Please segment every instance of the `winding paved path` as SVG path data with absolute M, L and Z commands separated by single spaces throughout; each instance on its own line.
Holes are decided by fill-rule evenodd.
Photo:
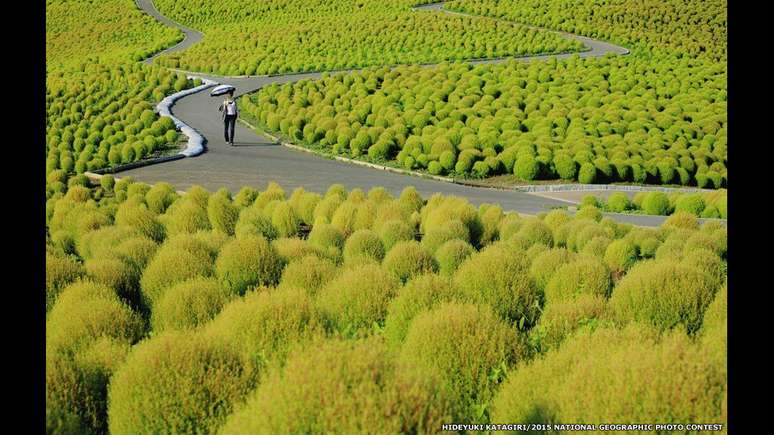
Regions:
M 333 183 L 341 183 L 349 189 L 358 187 L 366 190 L 381 185 L 396 195 L 406 186 L 413 186 L 426 198 L 435 193 L 465 197 L 473 204 L 498 203 L 506 210 L 513 210 L 528 214 L 534 214 L 568 204 L 553 199 L 516 191 L 471 187 L 377 170 L 324 158 L 284 147 L 265 137 L 258 135 L 237 122 L 235 147 L 230 147 L 224 142 L 222 122 L 217 109 L 220 100 L 209 97 L 209 92 L 200 92 L 177 101 L 172 110 L 177 117 L 201 133 L 207 140 L 207 151 L 200 156 L 124 171 L 120 174 L 150 183 L 167 181 L 180 190 L 187 190 L 191 185 L 198 184 L 212 191 L 225 187 L 234 192 L 247 185 L 262 189 L 271 181 L 279 183 L 288 193 L 301 185 L 307 190 L 322 193 Z M 293 82 L 305 79 L 320 78 L 321 72 L 277 76 L 229 77 L 200 74 L 195 75 L 223 83 L 234 85 L 241 94 L 253 92 L 268 84 Z M 180 28 L 187 37 L 176 45 L 157 54 L 183 50 L 202 39 L 202 33 L 176 23 L 159 13 L 150 0 L 136 0 L 139 7 L 166 25 Z M 625 48 L 575 35 L 563 34 L 568 37 L 580 40 L 591 49 L 580 54 L 584 57 L 600 56 L 610 52 L 621 54 L 629 53 Z M 647 226 L 657 226 L 663 221 L 664 217 L 608 214 L 618 221 Z M 442 2 L 415 8 L 419 10 L 440 10 Z M 550 56 L 519 57 L 524 61 L 545 58 Z M 504 61 L 508 59 L 474 61 L 478 63 L 491 63 Z M 143 61 L 149 63 L 153 58 Z

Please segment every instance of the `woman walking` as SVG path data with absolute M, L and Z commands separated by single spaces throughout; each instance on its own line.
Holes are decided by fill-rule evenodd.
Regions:
M 218 110 L 222 112 L 224 124 L 224 131 L 225 141 L 232 146 L 234 145 L 234 137 L 235 125 L 238 114 L 238 110 L 236 102 L 233 98 L 233 90 L 232 90 L 226 94 L 227 96 L 223 103 L 220 106 Z

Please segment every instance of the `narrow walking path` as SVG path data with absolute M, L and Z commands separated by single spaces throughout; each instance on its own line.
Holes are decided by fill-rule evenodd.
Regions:
M 465 197 L 473 204 L 498 203 L 506 210 L 513 210 L 527 214 L 534 214 L 558 207 L 566 207 L 568 203 L 550 198 L 514 191 L 464 186 L 445 182 L 398 174 L 340 162 L 287 148 L 253 132 L 241 124 L 237 123 L 234 148 L 224 141 L 222 123 L 217 109 L 220 99 L 209 97 L 208 92 L 200 92 L 178 100 L 172 108 L 174 115 L 201 133 L 206 139 L 206 152 L 199 156 L 123 171 L 120 176 L 130 176 L 148 183 L 164 181 L 171 183 L 177 190 L 185 190 L 196 184 L 212 191 L 225 187 L 234 192 L 244 186 L 262 189 L 271 181 L 275 181 L 289 192 L 296 187 L 303 187 L 307 190 L 322 193 L 332 184 L 341 182 L 347 189 L 360 188 L 366 190 L 378 186 L 382 186 L 397 195 L 404 187 L 413 186 L 426 198 L 435 193 Z M 268 84 L 293 82 L 321 77 L 321 72 L 275 76 L 239 77 L 223 77 L 205 74 L 195 74 L 200 77 L 235 86 L 240 94 L 253 92 Z M 166 25 L 180 28 L 187 36 L 181 43 L 157 54 L 183 50 L 200 40 L 203 35 L 199 32 L 176 23 L 160 14 L 150 0 L 136 0 L 139 7 Z M 578 54 L 584 57 L 601 56 L 607 53 L 626 54 L 628 50 L 605 42 L 564 34 L 582 41 L 592 49 Z M 658 226 L 665 217 L 609 214 L 614 220 L 645 226 Z M 442 2 L 416 8 L 416 10 L 441 10 Z M 516 58 L 524 61 L 546 58 L 550 56 Z M 508 59 L 478 60 L 478 62 L 500 62 Z

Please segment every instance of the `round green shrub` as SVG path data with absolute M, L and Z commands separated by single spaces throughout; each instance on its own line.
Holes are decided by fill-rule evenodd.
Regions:
M 571 421 L 597 425 L 614 421 L 659 421 L 665 423 L 677 424 L 683 421 L 725 421 L 723 407 L 727 381 L 725 360 L 708 358 L 709 351 L 697 346 L 683 334 L 673 334 L 659 341 L 652 330 L 633 325 L 622 330 L 615 328 L 597 328 L 593 333 L 577 333 L 568 339 L 556 350 L 523 366 L 510 375 L 493 400 L 491 410 L 491 421 L 520 421 L 526 424 L 550 421 Z M 594 394 L 578 395 L 577 391 L 594 391 Z
M 398 346 L 403 342 L 411 322 L 419 313 L 433 308 L 440 303 L 452 301 L 456 295 L 456 291 L 448 278 L 441 277 L 435 274 L 424 274 L 410 280 L 398 291 L 398 295 L 390 301 L 387 311 L 384 333 L 387 342 L 393 346 Z
M 220 433 L 225 435 L 251 433 L 367 433 L 425 433 L 451 419 L 452 399 L 440 390 L 436 378 L 420 376 L 413 370 L 407 369 L 389 353 L 381 341 L 371 340 L 332 340 L 322 341 L 291 356 L 285 366 L 272 372 L 240 410 L 231 415 Z M 346 388 L 350 393 L 340 394 L 341 388 Z M 320 394 L 308 394 L 313 390 Z
M 492 312 L 489 307 L 455 303 L 442 303 L 431 310 L 418 314 L 410 324 L 399 357 L 407 363 L 440 377 L 444 387 L 449 389 L 456 400 L 455 421 L 482 422 L 481 416 L 475 409 L 487 403 L 494 394 L 498 383 L 505 376 L 504 369 L 527 357 L 527 351 L 523 336 Z M 475 355 L 467 355 L 459 351 L 471 347 L 477 348 Z
M 604 262 L 613 274 L 621 275 L 634 265 L 638 258 L 638 253 L 636 245 L 629 241 L 622 239 L 618 239 L 609 244 L 604 254 Z
M 229 302 L 233 295 L 222 288 L 215 279 L 198 277 L 177 284 L 169 288 L 156 303 L 153 308 L 151 322 L 153 329 L 156 333 L 166 330 L 173 329 L 177 330 L 192 329 L 209 321 Z
M 435 252 L 434 257 L 438 265 L 439 273 L 446 276 L 452 276 L 463 262 L 476 251 L 467 241 L 456 239 L 452 239 L 441 245 Z
M 581 253 L 592 257 L 603 258 L 608 247 L 612 241 L 611 239 L 605 236 L 596 236 L 586 243 L 585 244 L 580 252 Z
M 290 205 L 286 202 L 282 202 L 274 208 L 271 217 L 272 226 L 277 230 L 279 237 L 291 237 L 296 235 L 299 230 L 299 220 Z
M 544 251 L 533 258 L 529 270 L 529 274 L 538 290 L 543 291 L 548 283 L 559 268 L 565 264 L 570 262 L 573 254 L 567 250 L 562 248 L 555 248 Z
M 519 230 L 524 222 L 524 220 L 516 214 L 509 214 L 504 217 L 501 220 L 498 227 L 498 235 L 501 240 L 508 240 L 512 238 Z
M 615 192 L 608 197 L 606 207 L 609 212 L 623 213 L 631 208 L 631 202 L 629 199 L 628 195 L 622 192 Z
M 379 232 L 379 236 L 383 244 L 385 251 L 391 250 L 397 242 L 414 240 L 415 235 L 415 231 L 411 224 L 410 224 L 404 220 L 390 220 L 382 224 L 378 231 Z
M 273 289 L 261 288 L 231 302 L 210 322 L 205 325 L 203 333 L 210 340 L 222 343 L 243 357 L 251 367 L 260 367 L 277 362 L 283 362 L 294 348 L 305 346 L 310 340 L 323 334 L 321 318 L 314 306 L 312 299 L 301 289 L 290 287 Z
M 105 286 L 87 281 L 77 281 L 62 290 L 54 306 L 49 313 L 46 323 L 46 340 L 47 352 L 76 352 L 80 347 L 87 346 L 99 337 L 107 337 L 127 343 L 132 344 L 138 340 L 144 332 L 144 323 L 141 317 L 120 301 L 114 291 Z
M 116 181 L 115 183 L 115 179 L 112 175 L 108 174 L 105 174 L 107 175 L 103 175 L 100 179 L 100 185 L 104 190 L 108 192 L 112 192 L 114 188 Z
M 317 223 L 312 229 L 307 239 L 309 244 L 324 250 L 334 249 L 338 251 L 342 250 L 344 246 L 345 240 L 344 234 L 337 228 L 330 224 L 322 223 Z
M 230 198 L 227 193 L 221 193 L 219 192 L 209 197 L 207 205 L 207 216 L 213 230 L 228 235 L 234 235 L 235 231 L 235 227 L 240 215 L 240 209 Z
M 395 244 L 385 256 L 383 262 L 384 269 L 404 283 L 414 276 L 430 272 L 437 272 L 438 266 L 432 255 L 418 242 L 412 240 L 410 241 L 402 241 Z
M 530 279 L 528 274 L 530 263 L 529 259 L 523 251 L 513 249 L 501 243 L 494 244 L 471 256 L 459 266 L 454 276 L 454 281 L 463 296 L 473 302 L 491 306 L 497 314 L 509 322 L 519 324 L 521 329 L 531 327 L 537 319 L 538 314 L 537 305 L 541 296 Z
M 209 230 L 211 227 L 208 217 L 206 203 L 202 204 L 193 198 L 189 198 L 190 191 L 182 200 L 178 200 L 169 207 L 166 212 L 160 219 L 164 225 L 168 236 L 187 233 L 191 234 L 201 230 Z
M 83 266 L 88 276 L 96 283 L 108 286 L 124 299 L 131 302 L 139 302 L 140 296 L 138 291 L 139 283 L 139 270 L 133 267 L 126 262 L 114 257 L 101 257 L 99 258 L 93 258 L 85 261 Z
M 579 206 L 581 209 L 585 207 L 590 206 L 598 208 L 602 207 L 602 205 L 599 199 L 594 195 L 590 194 L 588 195 L 584 195 L 581 200 L 581 202 Z
M 716 289 L 714 279 L 699 269 L 673 261 L 647 261 L 632 268 L 616 287 L 610 300 L 611 308 L 620 322 L 635 321 L 647 322 L 662 330 L 671 329 L 681 324 L 690 334 L 700 328 L 704 312 L 713 299 Z
M 542 221 L 534 218 L 524 220 L 517 233 L 518 235 L 526 240 L 530 246 L 536 244 L 541 244 L 550 247 L 553 245 L 553 236 L 550 227 Z
M 575 180 L 577 173 L 577 165 L 575 161 L 569 156 L 565 154 L 561 154 L 556 156 L 554 160 L 554 164 L 557 172 L 560 178 L 564 180 Z
M 331 329 L 335 330 L 346 336 L 365 334 L 376 324 L 383 324 L 387 306 L 399 286 L 399 282 L 391 275 L 376 265 L 369 264 L 360 266 L 356 266 L 343 272 L 336 278 L 320 289 L 317 295 L 317 305 Z
M 295 238 L 281 238 L 270 242 L 281 259 L 287 264 L 300 260 L 306 256 L 313 255 L 330 259 L 338 263 L 340 260 L 338 252 L 324 251 L 317 247 L 309 244 L 306 240 Z
M 335 277 L 338 272 L 335 264 L 329 260 L 321 258 L 315 255 L 308 255 L 299 260 L 288 264 L 283 271 L 280 283 L 280 287 L 294 287 L 304 289 L 311 295 L 315 295 L 317 291 Z
M 704 200 L 700 194 L 686 194 L 680 196 L 677 200 L 675 204 L 675 211 L 684 211 L 692 214 L 696 216 L 700 216 L 706 206 Z
M 684 264 L 702 271 L 712 277 L 715 283 L 715 288 L 720 288 L 723 283 L 727 278 L 727 264 L 714 252 L 710 250 L 701 248 L 686 249 L 686 253 L 681 261 Z
M 264 238 L 260 236 L 249 236 L 233 240 L 224 245 L 219 254 L 215 263 L 215 274 L 223 287 L 229 292 L 243 296 L 249 287 L 262 285 L 271 286 L 278 283 L 285 263 L 272 245 Z
M 677 211 L 669 216 L 662 224 L 662 228 L 672 228 L 695 229 L 699 229 L 699 224 L 696 215 L 686 211 Z
M 172 246 L 162 246 L 147 266 L 142 275 L 140 282 L 143 302 L 148 307 L 152 307 L 155 301 L 159 300 L 166 289 L 177 283 L 199 276 L 211 276 L 213 272 L 213 263 L 209 253 L 203 250 L 197 251 L 192 251 Z
M 420 244 L 428 253 L 435 253 L 438 248 L 446 242 L 452 240 L 461 240 L 466 242 L 469 241 L 469 234 L 468 229 L 460 220 L 451 220 L 438 227 L 430 228 L 423 236 Z
M 585 325 L 589 325 L 604 316 L 607 303 L 606 299 L 602 296 L 590 294 L 582 294 L 573 299 L 553 301 L 544 308 L 538 324 L 530 333 L 532 341 L 538 341 L 536 346 L 542 353 L 553 349 L 557 349 L 566 338 L 574 332 Z
M 171 204 L 178 200 L 179 196 L 175 191 L 171 184 L 165 182 L 161 182 L 153 185 L 145 195 L 145 201 L 149 210 L 156 214 L 163 214 Z
M 346 241 L 343 252 L 344 264 L 354 264 L 365 260 L 380 263 L 384 257 L 385 253 L 384 247 L 378 235 L 371 230 L 363 229 L 354 232 Z
M 647 193 L 642 202 L 642 208 L 646 214 L 657 215 L 668 215 L 670 211 L 670 206 L 668 196 L 662 192 L 655 191 Z
M 546 304 L 550 304 L 555 301 L 570 300 L 580 295 L 587 294 L 605 297 L 609 296 L 611 285 L 610 272 L 600 260 L 594 257 L 582 256 L 575 260 L 560 266 L 548 283 L 545 288 L 545 296 Z
M 46 256 L 46 312 L 48 312 L 54 305 L 59 294 L 66 286 L 84 276 L 85 271 L 82 265 L 77 262 L 71 257 L 50 254 L 47 251 Z
M 194 333 L 169 331 L 139 345 L 130 355 L 126 362 L 114 375 L 110 382 L 108 403 L 109 431 L 113 434 L 214 432 L 218 430 L 232 410 L 235 404 L 241 401 L 255 384 L 256 373 L 243 365 L 238 355 L 223 344 Z
M 597 169 L 592 163 L 587 162 L 580 165 L 580 169 L 578 173 L 578 179 L 579 183 L 584 184 L 592 184 L 596 181 Z
M 244 186 L 237 193 L 234 197 L 234 204 L 241 208 L 246 208 L 252 205 L 256 199 L 259 194 L 257 190 L 249 186 Z
M 514 166 L 514 175 L 523 180 L 530 181 L 535 179 L 539 173 L 540 167 L 539 163 L 530 155 L 525 154 L 518 158 Z
M 278 237 L 278 233 L 276 229 L 272 224 L 271 219 L 263 214 L 262 210 L 254 206 L 250 206 L 240 212 L 234 228 L 234 233 L 238 239 L 250 236 L 261 236 L 268 240 L 273 240 Z
M 117 210 L 115 218 L 115 225 L 122 226 L 134 229 L 144 236 L 157 242 L 163 241 L 165 234 L 165 227 L 156 219 L 156 215 L 143 204 L 139 204 L 128 201 L 120 205 Z
M 602 213 L 600 209 L 594 206 L 584 206 L 577 211 L 575 215 L 575 219 L 590 219 L 596 221 L 602 220 Z

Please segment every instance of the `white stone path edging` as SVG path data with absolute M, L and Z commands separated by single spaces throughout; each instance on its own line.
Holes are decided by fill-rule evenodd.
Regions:
M 202 85 L 175 93 L 166 97 L 160 102 L 156 106 L 158 114 L 162 117 L 169 117 L 174 123 L 176 128 L 182 132 L 188 139 L 186 149 L 180 152 L 179 154 L 189 157 L 200 155 L 204 150 L 204 137 L 194 129 L 173 115 L 170 110 L 174 103 L 179 99 L 198 92 L 218 84 L 217 82 L 200 77 L 190 75 L 186 77 L 190 79 L 198 79 L 202 80 Z

